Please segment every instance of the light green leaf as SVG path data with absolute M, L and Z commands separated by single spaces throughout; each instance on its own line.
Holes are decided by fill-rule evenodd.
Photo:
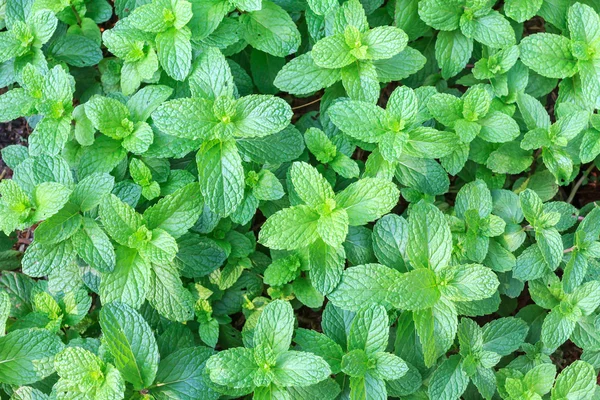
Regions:
M 285 249 L 292 250 L 307 246 L 314 242 L 318 237 L 317 229 L 319 214 L 307 206 L 303 205 L 299 205 L 281 210 L 269 217 L 262 227 L 259 233 L 259 242 L 268 247 L 275 249 Z
M 412 207 L 409 219 L 407 253 L 408 258 L 415 267 L 420 268 L 430 268 L 435 271 L 447 266 L 451 256 L 452 244 L 450 229 L 446 219 L 439 209 L 431 204 L 421 201 Z
M 287 387 L 292 386 L 301 387 L 313 385 L 327 378 L 332 373 L 327 363 L 320 357 L 311 353 L 295 351 L 285 351 L 278 356 L 273 371 L 274 381 L 278 386 Z
M 93 219 L 83 217 L 82 226 L 72 237 L 72 241 L 73 247 L 79 256 L 91 266 L 101 272 L 112 272 L 115 267 L 116 262 L 114 250 L 109 238 Z
M 584 361 L 576 360 L 562 371 L 557 378 L 551 394 L 552 400 L 570 400 L 592 398 L 596 388 L 596 375 L 593 367 Z
M 294 326 L 294 315 L 290 303 L 280 300 L 275 300 L 266 306 L 260 315 L 254 333 L 254 341 L 255 345 L 259 345 L 266 346 L 272 350 L 276 355 L 281 355 L 289 349 L 291 343 Z
M 262 0 L 262 10 L 245 13 L 240 17 L 243 37 L 252 47 L 278 57 L 284 57 L 297 51 L 301 41 L 300 33 L 295 24 L 288 13 L 278 5 L 266 0 Z
M 456 75 L 463 70 L 471 57 L 473 49 L 473 41 L 465 36 L 457 29 L 452 31 L 440 31 L 437 37 L 435 47 L 435 56 L 442 71 L 442 75 L 444 79 L 448 79 Z
M 438 287 L 435 273 L 429 269 L 421 268 L 403 274 L 399 280 L 398 285 L 393 288 L 394 293 L 392 299 L 394 306 L 398 308 L 411 311 L 424 309 L 432 307 L 440 298 L 441 293 Z
M 379 352 L 385 351 L 389 338 L 389 321 L 386 309 L 381 305 L 372 304 L 362 308 L 356 313 L 348 334 L 348 350 L 361 350 L 365 352 L 367 356 L 371 356 Z
M 345 209 L 348 215 L 349 224 L 354 226 L 359 225 L 363 225 L 379 218 L 390 211 L 398 202 L 399 191 L 394 183 L 380 178 L 363 178 L 349 186 L 341 192 L 336 195 L 335 200 L 337 205 Z
M 328 199 L 333 199 L 334 193 L 330 183 L 320 174 L 316 168 L 304 162 L 294 162 L 289 171 L 290 177 L 294 186 L 294 189 L 300 198 L 310 207 L 316 208 L 325 204 Z
M 459 355 L 453 355 L 444 361 L 435 371 L 431 377 L 428 393 L 429 397 L 433 399 L 459 399 L 466 389 L 469 379 L 467 375 L 462 369 L 461 358 Z
M 0 337 L 0 380 L 7 384 L 19 386 L 24 385 L 31 384 L 43 379 L 54 372 L 54 358 L 64 347 L 58 336 L 46 330 L 40 329 L 24 329 L 11 332 L 5 336 Z
M 213 354 L 213 350 L 205 347 L 197 347 L 180 349 L 170 354 L 160 362 L 156 376 L 155 382 L 149 391 L 156 399 L 163 400 L 171 399 L 188 400 L 216 400 L 220 395 L 207 385 L 204 375 L 204 369 L 207 359 Z
M 104 274 L 101 281 L 99 291 L 101 300 L 105 304 L 115 301 L 126 304 L 136 309 L 140 307 L 144 301 L 149 287 L 150 271 L 150 266 L 140 255 L 137 250 L 128 248 L 123 246 L 118 246 L 116 250 L 116 262 L 117 268 L 109 274 Z
M 192 48 L 190 40 L 191 34 L 189 28 L 185 27 L 181 29 L 171 28 L 164 32 L 159 33 L 156 37 L 156 47 L 159 62 L 167 74 L 175 80 L 182 81 L 186 78 L 190 71 L 192 58 Z
M 539 33 L 528 36 L 521 41 L 520 46 L 521 59 L 523 63 L 534 71 L 545 77 L 554 78 L 565 78 L 574 75 L 577 71 L 577 61 L 571 52 L 571 44 L 569 39 L 563 36 L 549 33 Z
M 357 311 L 362 308 L 367 304 L 375 304 L 390 305 L 394 299 L 390 298 L 393 288 L 399 284 L 402 274 L 397 271 L 379 264 L 367 264 L 346 269 L 339 284 L 334 291 L 330 293 L 328 297 L 331 302 L 338 307 L 353 311 Z
M 157 372 L 159 357 L 157 344 L 151 329 L 142 316 L 129 306 L 119 303 L 111 303 L 102 308 L 100 314 L 100 323 L 108 349 L 114 358 L 115 365 L 125 380 L 133 384 L 134 388 L 138 390 L 149 387 L 153 382 Z
M 231 140 L 224 141 L 218 140 L 209 141 L 204 143 L 197 154 L 196 159 L 199 173 L 198 177 L 202 193 L 210 209 L 214 212 L 224 217 L 229 215 L 234 211 L 241 202 L 243 198 L 245 182 L 242 161 L 236 148 L 235 141 Z

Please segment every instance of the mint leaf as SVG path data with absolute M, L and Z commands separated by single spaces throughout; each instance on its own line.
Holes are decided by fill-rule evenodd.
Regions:
M 46 330 L 38 329 L 27 329 L 25 330 L 16 330 L 0 338 L 0 361 L 0 376 L 3 382 L 14 385 L 25 385 L 34 383 L 48 376 L 54 372 L 53 358 L 63 349 L 64 345 L 57 336 Z
M 102 308 L 100 316 L 100 323 L 105 335 L 106 344 L 115 361 L 115 365 L 126 381 L 132 383 L 134 387 L 140 389 L 150 386 L 154 380 L 157 371 L 159 355 L 155 339 L 149 326 L 142 316 L 129 306 L 121 303 L 110 303 Z

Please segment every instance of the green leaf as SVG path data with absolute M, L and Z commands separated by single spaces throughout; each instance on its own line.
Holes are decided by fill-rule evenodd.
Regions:
M 112 171 L 126 156 L 126 150 L 121 146 L 121 142 L 117 141 L 105 136 L 101 136 L 95 139 L 94 144 L 83 149 L 78 168 L 78 175 L 82 178 L 87 176 L 95 172 L 102 172 L 107 173 Z
M 514 119 L 503 113 L 499 112 L 492 112 L 480 121 L 481 127 L 481 132 L 479 133 L 479 137 L 491 143 L 504 143 L 515 139 L 519 135 L 520 131 L 516 122 Z
M 398 286 L 393 289 L 394 291 L 393 303 L 395 307 L 402 309 L 411 311 L 424 309 L 432 307 L 440 298 L 441 293 L 438 287 L 435 273 L 429 269 L 421 268 L 403 274 L 399 280 Z
M 105 304 L 115 301 L 123 303 L 137 309 L 141 306 L 145 299 L 149 287 L 150 277 L 150 265 L 141 256 L 137 250 L 128 248 L 123 246 L 116 247 L 116 264 L 118 267 L 113 272 L 103 275 L 99 290 L 100 297 Z
M 435 56 L 442 71 L 442 77 L 448 79 L 456 75 L 463 70 L 471 57 L 473 49 L 473 41 L 465 36 L 457 29 L 452 31 L 440 31 L 437 37 L 435 47 Z
M 209 139 L 219 122 L 213 112 L 213 104 L 211 101 L 199 98 L 181 98 L 165 102 L 152 113 L 152 118 L 156 126 L 163 132 L 170 135 L 187 139 Z
M 110 303 L 102 308 L 100 314 L 100 323 L 108 349 L 114 358 L 115 365 L 125 380 L 131 383 L 136 390 L 140 390 L 149 387 L 153 382 L 157 372 L 159 357 L 157 344 L 153 334 L 148 324 L 141 315 L 129 306 L 121 303 Z
M 99 43 L 95 40 L 83 35 L 74 33 L 68 33 L 59 37 L 57 40 L 50 42 L 47 51 L 54 58 L 73 66 L 82 68 L 92 66 L 98 64 L 102 59 L 102 52 L 100 48 Z
M 357 60 L 350 52 L 351 48 L 349 47 L 343 34 L 337 34 L 319 40 L 313 47 L 311 52 L 311 56 L 317 66 L 329 69 L 338 69 L 346 66 Z
M 43 182 L 35 188 L 33 199 L 35 210 L 33 214 L 30 218 L 34 221 L 44 220 L 54 215 L 61 210 L 68 200 L 72 192 L 70 189 L 59 183 L 53 182 Z
M 330 69 L 319 67 L 314 61 L 310 52 L 301 55 L 288 62 L 279 72 L 274 81 L 274 85 L 281 90 L 296 95 L 307 95 L 332 85 L 341 79 L 340 69 Z
M 448 190 L 449 184 L 449 180 L 448 175 L 442 166 L 433 159 L 426 159 L 411 157 L 407 155 L 402 155 L 398 161 L 398 165 L 396 167 L 395 176 L 402 185 L 412 188 L 429 195 L 436 195 L 444 193 Z
M 151 207 L 144 212 L 144 218 L 149 229 L 154 229 L 158 228 L 164 230 L 172 236 L 177 238 L 185 234 L 196 222 L 202 212 L 202 198 L 200 192 L 200 186 L 196 183 L 190 183 L 170 195 L 164 197 Z
M 346 238 L 348 233 L 349 217 L 347 211 L 343 209 L 338 209 L 327 215 L 324 215 L 319 218 L 317 225 L 317 231 L 321 239 L 330 246 L 337 247 L 341 245 Z
M 380 82 L 385 83 L 397 80 L 403 80 L 421 70 L 425 64 L 427 60 L 419 51 L 407 46 L 404 50 L 389 59 L 372 61 L 379 81 Z
M 115 253 L 112 245 L 108 237 L 95 221 L 89 218 L 83 218 L 81 227 L 72 237 L 73 248 L 81 258 L 91 266 L 101 272 L 112 272 L 116 264 Z
M 320 15 L 325 15 L 335 7 L 338 3 L 333 0 L 307 0 L 308 4 L 310 8 L 315 14 Z
M 236 111 L 235 116 L 232 120 L 237 131 L 236 134 L 242 137 L 258 137 L 267 136 L 279 132 L 289 125 L 292 115 L 292 111 L 289 105 L 283 99 L 268 95 L 251 95 L 243 97 L 236 102 Z
M 206 367 L 211 380 L 218 385 L 222 385 L 240 389 L 253 387 L 253 380 L 258 368 L 254 356 L 254 350 L 240 347 L 236 347 L 219 352 L 208 359 Z
M 351 101 L 340 101 L 333 104 L 327 111 L 328 114 L 334 124 L 345 133 L 359 140 L 371 143 L 377 143 L 380 139 L 387 131 L 387 116 L 385 110 L 375 105 L 364 102 L 349 100 Z
M 114 186 L 115 178 L 106 173 L 92 173 L 84 178 L 76 185 L 70 198 L 71 202 L 79 206 L 82 212 L 91 210 L 99 204 L 103 197 L 111 192 Z
M 575 3 L 569 8 L 567 16 L 567 23 L 569 28 L 571 39 L 574 41 L 580 41 L 589 44 L 591 44 L 600 37 L 600 18 L 595 10 L 588 5 L 580 3 Z
M 6 323 L 10 313 L 11 306 L 10 297 L 7 292 L 2 291 L 0 294 L 0 337 L 5 335 L 6 331 Z
M 309 254 L 310 276 L 312 285 L 321 293 L 325 295 L 329 294 L 337 285 L 340 281 L 345 264 L 345 252 L 343 246 L 332 246 L 327 244 L 322 240 L 318 239 L 307 248 Z
M 341 69 L 341 75 L 343 87 L 350 98 L 356 100 L 372 103 L 376 103 L 379 97 L 380 93 L 379 77 L 375 65 L 370 61 L 357 61 Z
M 528 326 L 523 320 L 511 317 L 495 319 L 483 326 L 483 350 L 493 352 L 503 356 L 507 355 L 515 351 L 523 342 L 528 332 Z
M 406 268 L 405 264 L 406 248 L 408 241 L 408 222 L 403 218 L 394 214 L 388 214 L 377 221 L 374 227 L 372 236 L 373 240 L 373 251 L 379 262 L 392 268 L 402 271 Z
M 160 362 L 156 376 L 155 382 L 149 391 L 151 395 L 158 399 L 171 399 L 176 398 L 182 400 L 188 400 L 203 399 L 201 400 L 217 399 L 220 395 L 207 385 L 204 375 L 206 362 L 213 353 L 213 350 L 208 348 L 200 347 L 184 348 L 180 349 L 170 354 Z
M 431 377 L 430 384 L 428 390 L 428 394 L 430 398 L 441 399 L 458 399 L 464 392 L 466 390 L 469 379 L 467 375 L 463 370 L 461 362 L 461 357 L 458 355 L 453 355 L 444 361 L 435 371 Z
M 426 366 L 432 366 L 441 355 L 445 354 L 453 343 L 457 330 L 457 312 L 453 303 L 443 297 L 431 308 L 414 312 L 413 316 L 417 333 L 423 349 L 424 359 Z
M 393 354 L 382 352 L 377 352 L 374 357 L 376 364 L 374 374 L 379 378 L 385 380 L 393 380 L 400 379 L 408 372 L 408 366 L 401 358 Z
M 543 364 L 535 367 L 526 373 L 524 380 L 524 383 L 528 389 L 533 390 L 536 394 L 542 395 L 550 392 L 556 373 L 556 367 L 551 364 Z
M 269 217 L 262 227 L 259 233 L 259 242 L 268 247 L 275 249 L 283 249 L 292 250 L 307 246 L 314 242 L 318 237 L 317 229 L 318 221 L 320 217 L 318 213 L 306 205 L 299 205 L 281 210 Z
M 62 210 L 39 225 L 36 229 L 36 241 L 45 244 L 56 244 L 71 237 L 81 226 L 83 219 L 80 213 L 79 207 L 71 203 L 67 203 Z
M 328 181 L 319 173 L 317 169 L 306 163 L 302 162 L 294 162 L 289 171 L 290 176 L 296 192 L 301 199 L 310 207 L 315 208 L 325 204 L 327 200 L 334 198 L 334 193 Z
M 533 17 L 537 12 L 542 5 L 543 0 L 506 0 L 504 7 L 504 11 L 507 16 L 512 19 L 518 22 L 523 22 Z
M 391 26 L 380 26 L 366 32 L 362 37 L 362 44 L 367 47 L 366 51 L 367 57 L 374 60 L 383 59 L 388 59 L 399 53 L 405 48 L 408 41 L 408 38 L 405 32 L 398 28 Z
M 485 182 L 479 179 L 464 185 L 456 196 L 455 209 L 456 215 L 460 218 L 465 218 L 466 211 L 475 210 L 481 218 L 487 217 L 492 211 L 492 196 Z
M 600 153 L 600 132 L 594 129 L 589 129 L 584 132 L 581 145 L 579 157 L 580 157 L 582 163 L 592 162 Z
M 230 5 L 227 3 L 220 0 L 208 0 L 201 2 L 192 2 L 192 11 L 193 15 L 188 25 L 192 32 L 192 35 L 195 40 L 202 40 L 213 32 L 219 25 L 228 12 Z
M 486 164 L 487 167 L 496 173 L 503 174 L 518 174 L 529 168 L 533 160 L 532 156 L 530 151 L 523 150 L 518 142 L 508 142 L 503 144 L 490 154 Z
M 7 122 L 18 118 L 22 116 L 30 114 L 34 101 L 29 94 L 23 88 L 17 88 L 11 90 L 0 96 L 0 108 L 3 112 L 0 112 L 0 121 Z
M 485 15 L 468 20 L 467 18 L 461 19 L 461 29 L 465 35 L 483 44 L 492 48 L 503 48 L 515 44 L 515 33 L 510 23 L 503 15 L 496 11 L 492 11 Z
M 95 96 L 89 101 L 85 103 L 85 113 L 95 128 L 104 134 L 108 136 L 116 139 L 125 137 L 126 133 L 126 129 L 124 122 L 128 121 L 129 111 L 124 104 L 115 99 L 99 96 Z
M 242 161 L 236 148 L 235 141 L 230 140 L 224 141 L 218 140 L 214 140 L 203 144 L 196 157 L 198 167 L 200 188 L 209 208 L 214 212 L 224 217 L 230 215 L 237 207 L 241 202 L 243 198 L 245 182 Z
M 280 300 L 275 300 L 266 306 L 260 315 L 254 333 L 254 341 L 255 345 L 259 345 L 266 346 L 273 351 L 275 355 L 281 355 L 289 349 L 291 343 L 294 326 L 294 315 L 291 306 L 288 302 Z
M 22 386 L 15 390 L 10 400 L 48 400 L 48 396 L 42 392 L 37 389 L 33 388 L 29 386 Z
M 341 192 L 336 195 L 335 200 L 337 205 L 345 209 L 348 215 L 349 224 L 354 226 L 359 225 L 363 225 L 379 218 L 390 211 L 397 204 L 398 200 L 399 192 L 395 184 L 392 182 L 377 178 L 363 178 L 349 186 Z
M 180 322 L 185 322 L 193 319 L 194 313 L 194 297 L 183 285 L 179 277 L 179 272 L 174 264 L 167 263 L 162 265 L 152 264 L 147 294 L 147 298 L 150 304 L 163 316 L 170 320 Z
M 245 40 L 255 49 L 260 50 L 277 57 L 284 57 L 297 51 L 301 40 L 300 34 L 289 14 L 278 5 L 269 1 L 263 0 L 262 5 L 262 9 L 258 11 L 252 11 L 244 14 L 240 17 L 240 21 L 242 28 L 242 34 Z
M 290 124 L 280 132 L 267 137 L 246 139 L 238 139 L 236 142 L 241 155 L 244 160 L 249 160 L 260 163 L 278 164 L 294 160 L 300 156 L 304 149 L 304 141 L 301 134 L 294 126 Z
M 368 367 L 369 359 L 365 351 L 361 349 L 354 349 L 345 354 L 342 358 L 342 364 L 341 362 L 342 371 L 344 374 L 354 378 L 363 378 L 366 374 Z
M 594 369 L 591 365 L 583 361 L 576 360 L 562 371 L 558 376 L 555 384 L 552 390 L 551 399 L 556 400 L 563 399 L 592 398 L 596 388 L 596 384 L 595 380 L 596 376 Z
M 468 265 L 453 266 L 445 268 L 440 271 L 441 279 L 444 284 L 440 289 L 442 295 L 454 301 L 466 301 L 481 300 L 492 296 L 500 284 L 495 273 L 489 268 L 482 265 L 474 264 Z
M 438 270 L 446 266 L 450 260 L 452 245 L 450 229 L 444 216 L 439 209 L 431 204 L 421 201 L 412 207 L 409 219 L 407 253 L 408 258 L 415 267 L 420 268 L 430 268 L 434 270 Z
M 339 284 L 333 292 L 329 294 L 328 298 L 334 305 L 348 310 L 357 311 L 367 304 L 374 304 L 391 305 L 393 298 L 390 298 L 393 288 L 399 284 L 402 275 L 397 271 L 379 264 L 367 264 L 346 269 Z
M 563 36 L 549 33 L 538 33 L 530 36 L 523 39 L 520 44 L 521 59 L 523 63 L 534 71 L 545 77 L 554 78 L 565 78 L 574 75 L 577 71 L 577 61 L 571 52 L 571 43 L 569 39 Z
M 283 387 L 296 386 L 300 387 L 312 385 L 324 380 L 332 373 L 327 363 L 320 357 L 310 353 L 295 351 L 285 351 L 278 356 L 273 370 L 273 379 L 276 384 Z
M 544 319 L 542 327 L 542 333 L 541 337 L 545 345 L 552 349 L 555 349 L 562 344 L 569 338 L 576 326 L 576 321 L 570 318 L 570 315 L 564 315 L 562 311 L 559 307 L 555 307 Z
M 315 354 L 323 358 L 329 365 L 331 369 L 331 372 L 335 374 L 341 372 L 341 362 L 344 352 L 339 344 L 332 339 L 325 335 L 312 330 L 300 328 L 295 331 L 294 342 L 299 346 L 299 350 Z
M 194 68 L 189 77 L 190 89 L 192 96 L 211 100 L 215 100 L 221 96 L 232 96 L 234 91 L 234 87 L 233 77 L 229 66 L 221 51 L 213 47 L 208 47 L 198 58 L 195 62 Z
M 460 17 L 463 11 L 460 7 L 464 4 L 459 0 L 452 0 L 448 1 L 442 0 L 424 0 L 419 3 L 419 15 L 423 21 L 433 28 L 444 31 L 449 31 L 456 30 L 459 26 Z
M 0 380 L 7 384 L 19 386 L 24 385 L 31 384 L 43 379 L 54 372 L 54 357 L 62 350 L 64 346 L 58 337 L 49 331 L 41 329 L 24 329 L 11 332 L 5 336 L 0 337 Z
M 362 350 L 369 356 L 376 354 L 374 353 L 385 351 L 389 338 L 389 322 L 386 310 L 383 306 L 372 304 L 359 310 L 354 318 L 348 334 L 348 350 Z
M 158 59 L 161 65 L 167 74 L 175 80 L 182 81 L 186 78 L 190 71 L 192 58 L 191 33 L 187 26 L 182 29 L 171 28 L 164 32 L 159 33 L 156 37 L 156 44 Z
M 93 353 L 81 347 L 67 347 L 55 356 L 54 364 L 57 372 L 61 379 L 85 382 L 86 378 L 90 378 L 94 379 L 97 376 L 102 374 L 102 361 Z
M 551 269 L 555 269 L 559 264 L 563 255 L 563 245 L 560 233 L 556 229 L 552 228 L 548 229 L 543 229 L 535 232 L 538 246 L 544 259 Z
M 137 214 L 133 208 L 119 199 L 119 198 L 112 194 L 104 197 L 100 204 L 99 214 L 105 229 L 111 236 L 114 240 L 123 245 L 128 245 L 129 240 L 134 234 L 143 224 L 141 215 Z

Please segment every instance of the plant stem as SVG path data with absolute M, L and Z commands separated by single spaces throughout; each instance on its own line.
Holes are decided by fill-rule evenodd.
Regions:
M 591 172 L 595 167 L 595 163 L 591 163 L 591 165 L 585 170 L 583 174 L 575 184 L 572 189 L 566 201 L 569 205 L 573 201 L 576 194 L 579 188 L 580 188 L 584 181 Z
M 78 25 L 81 26 L 81 22 L 82 22 L 80 17 L 74 5 L 72 4 L 71 3 L 71 8 L 76 18 Z
M 323 98 L 321 97 L 317 99 L 312 101 L 305 104 L 300 105 L 295 107 L 292 107 L 292 110 L 295 110 L 306 107 L 310 105 L 314 104 L 318 102 Z

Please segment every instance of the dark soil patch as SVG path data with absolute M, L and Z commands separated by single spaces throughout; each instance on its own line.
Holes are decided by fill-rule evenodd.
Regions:
M 7 146 L 16 144 L 23 145 L 27 145 L 27 139 L 31 131 L 29 126 L 24 118 L 19 118 L 19 119 L 6 123 L 0 123 L 0 150 Z M 0 179 L 10 178 L 12 176 L 12 172 L 0 157 Z

